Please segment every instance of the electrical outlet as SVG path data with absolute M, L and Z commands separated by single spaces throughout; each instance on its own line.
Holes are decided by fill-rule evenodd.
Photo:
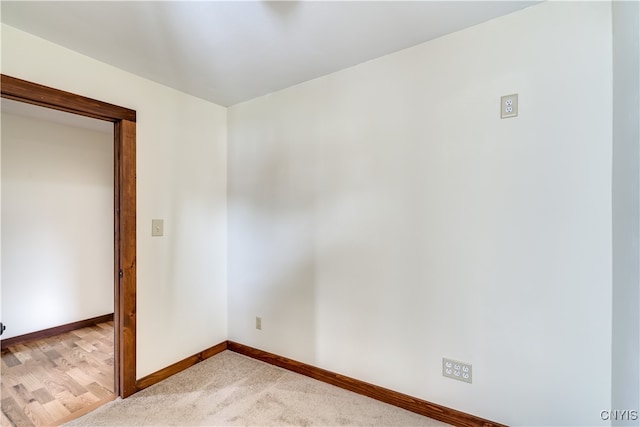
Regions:
M 510 95 L 506 95 L 501 97 L 501 118 L 509 118 L 518 116 L 518 94 L 512 94 Z
M 453 360 L 454 359 L 443 358 L 443 363 L 442 367 L 443 371 L 443 376 L 454 379 L 462 381 L 469 383 L 472 383 L 472 365 L 470 364 L 457 361 Z
M 255 326 L 257 330 L 262 330 L 262 321 L 261 317 L 256 316 L 255 321 Z

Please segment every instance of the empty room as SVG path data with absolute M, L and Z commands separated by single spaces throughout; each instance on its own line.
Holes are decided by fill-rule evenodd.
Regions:
M 484 426 L 495 425 L 588 426 L 639 425 L 640 397 L 640 9 L 638 1 L 381 1 L 77 2 L 1 1 L 2 197 L 2 425 L 435 425 Z M 49 129 L 63 127 L 62 121 L 73 121 L 73 137 L 54 138 Z M 53 380 L 35 380 L 43 362 Z M 77 193 L 56 193 L 62 183 Z M 47 125 L 34 124 L 38 113 Z

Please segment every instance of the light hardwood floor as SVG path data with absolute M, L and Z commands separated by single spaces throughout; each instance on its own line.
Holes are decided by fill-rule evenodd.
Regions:
M 106 322 L 53 337 L 16 345 L 2 351 L 0 376 L 1 390 L 1 426 L 41 426 L 58 425 L 82 415 L 115 398 L 114 391 L 114 337 L 113 322 Z

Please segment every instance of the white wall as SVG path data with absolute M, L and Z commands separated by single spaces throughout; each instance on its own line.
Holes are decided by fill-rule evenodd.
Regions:
M 141 78 L 2 24 L 2 73 L 137 110 L 137 283 L 138 289 L 137 312 L 137 374 L 139 378 L 227 339 L 226 277 L 226 109 L 222 107 Z M 151 222 L 152 218 L 163 218 L 165 222 L 165 237 L 151 237 Z
M 601 425 L 600 411 L 611 406 L 611 280 L 612 68 L 611 3 L 549 2 L 228 109 L 229 225 L 229 338 L 240 342 L 506 424 L 527 425 Z M 441 357 L 445 356 L 473 363 L 474 381 L 471 385 L 442 377 Z M 520 95 L 520 117 L 504 120 L 499 119 L 499 96 L 516 92 Z M 263 316 L 263 331 L 254 329 L 254 316 Z
M 611 4 L 551 2 L 543 4 L 229 109 L 229 338 L 455 408 L 509 424 L 600 424 L 600 411 L 611 406 L 612 275 L 611 152 L 612 123 Z M 2 73 L 136 109 L 138 120 L 138 378 L 227 338 L 226 109 L 143 79 L 2 24 Z M 441 356 L 457 358 L 474 364 L 474 384 L 468 385 L 441 377 Z M 499 95 L 519 92 L 521 117 L 504 121 L 497 117 Z M 165 218 L 165 238 L 150 237 L 150 219 Z M 254 316 L 263 316 L 263 332 L 254 330 Z
M 612 398 L 611 409 L 640 411 L 640 260 L 640 49 L 640 7 L 638 2 L 614 1 L 613 6 L 613 234 L 613 322 L 612 351 Z M 616 425 L 638 425 L 640 421 L 626 417 Z
M 106 314 L 113 313 L 113 134 L 93 131 L 33 118 L 3 113 L 2 118 L 2 249 L 2 320 L 8 328 L 2 338 L 8 338 Z

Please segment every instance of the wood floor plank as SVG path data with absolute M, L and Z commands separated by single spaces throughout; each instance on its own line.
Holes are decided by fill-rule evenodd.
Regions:
M 88 354 L 82 348 L 76 347 L 72 349 L 65 355 L 67 360 L 71 363 L 80 365 L 84 364 L 88 364 Z
M 7 417 L 4 413 L 0 411 L 0 427 L 14 427 L 14 425 Z
M 19 343 L 11 347 L 11 349 L 13 353 L 20 352 L 26 352 L 28 353 L 30 349 L 28 347 L 26 344 L 27 343 Z
M 58 399 L 58 396 L 62 395 L 68 392 L 75 395 L 74 390 L 76 388 L 74 384 L 68 384 L 67 381 L 69 378 L 63 373 L 55 369 L 47 370 L 42 373 L 41 380 L 45 386 L 56 399 Z M 85 391 L 80 390 L 80 394 Z
M 35 426 L 61 424 L 60 420 L 69 420 L 86 413 L 104 403 L 114 399 L 113 342 L 113 321 L 44 339 L 8 347 L 2 353 L 0 391 L 2 395 L 2 426 Z
M 11 373 L 7 372 L 2 372 L 0 375 L 1 375 L 1 379 L 0 384 L 4 387 L 8 387 L 20 384 L 20 382 L 19 378 L 15 375 Z
M 22 364 L 20 360 L 10 351 L 9 351 L 2 353 L 2 359 L 3 361 L 9 368 Z
M 14 390 L 14 396 L 16 396 L 20 399 L 15 401 L 19 401 L 22 405 L 26 405 L 32 402 L 36 401 L 32 394 L 27 390 L 23 384 L 19 384 L 10 388 Z
M 3 379 L 5 375 L 10 376 L 17 378 L 21 377 L 20 376 L 28 374 L 30 372 L 31 368 L 21 364 L 11 367 L 9 367 L 2 371 Z
M 29 427 L 34 425 L 32 421 L 26 416 L 23 410 L 16 402 L 12 397 L 6 397 L 1 400 L 1 407 L 4 414 L 10 421 L 14 426 L 19 427 Z
M 68 360 L 68 358 L 62 357 L 53 361 L 53 365 L 52 369 L 54 369 L 61 372 L 66 372 L 71 369 L 75 367 L 73 363 Z
M 45 388 L 44 388 L 40 388 L 42 389 L 35 390 L 31 393 L 36 400 L 41 404 L 47 403 L 55 399 L 54 398 Z
M 14 347 L 11 348 L 11 351 L 16 358 L 23 364 L 25 364 L 32 360 L 32 356 L 30 354 L 30 349 L 23 344 L 19 344 Z
M 88 328 L 82 328 L 84 329 L 79 329 L 71 332 L 69 333 L 75 335 L 78 337 L 82 338 L 88 335 L 89 333 Z
M 98 340 L 104 336 L 99 332 L 97 331 L 93 328 L 91 328 L 91 330 L 89 334 L 84 338 L 86 342 L 92 343 L 97 340 Z
M 109 350 L 112 349 L 112 346 L 107 346 L 99 341 L 93 344 L 94 350 L 91 354 L 93 358 L 102 362 L 105 360 L 113 357 L 113 352 Z
M 9 387 L 2 383 L 2 387 L 0 389 L 2 393 L 2 398 L 11 398 L 20 406 L 27 403 L 29 403 L 20 398 L 20 397 L 13 388 L 14 387 Z
M 112 392 L 114 391 L 113 386 L 113 380 L 108 376 L 100 372 L 99 372 L 94 375 L 96 382 L 106 389 L 110 390 Z
M 87 392 L 76 397 L 84 404 L 83 407 L 89 406 L 101 400 L 101 399 L 91 393 L 91 392 L 87 391 Z
M 90 353 L 96 350 L 95 347 L 88 342 L 84 339 L 82 339 L 75 342 L 77 346 L 81 348 L 87 352 Z
M 66 374 L 79 384 L 84 387 L 94 382 L 93 378 L 84 373 L 81 369 L 75 367 L 65 372 Z
M 19 378 L 20 384 L 22 384 L 28 391 L 32 391 L 34 390 L 42 387 L 42 384 L 37 377 L 30 373 L 25 373 L 27 374 L 20 375 Z
M 112 347 L 113 345 L 113 340 L 110 340 L 105 338 L 101 338 L 100 341 L 102 343 L 107 346 Z
M 0 372 L 6 372 L 8 369 L 9 368 L 5 362 L 4 358 L 0 358 Z M 1 355 L 2 354 L 3 355 L 8 351 L 2 351 Z
M 55 420 L 49 413 L 38 401 L 27 404 L 24 410 L 25 415 L 32 421 L 35 426 L 48 426 L 52 424 Z
M 71 413 L 75 412 L 81 409 L 85 406 L 80 398 L 73 395 L 70 391 L 66 391 L 56 396 L 56 400 L 61 402 L 69 411 Z
M 108 398 L 113 395 L 113 391 L 105 388 L 95 382 L 89 384 L 88 385 L 87 383 L 86 388 L 97 397 L 102 400 Z
M 69 338 L 66 339 L 56 344 L 57 348 L 60 348 L 65 350 L 69 349 L 73 349 L 77 347 L 76 343 L 77 337 L 74 337 L 70 335 Z
M 82 386 L 75 381 L 75 380 L 71 378 L 68 378 L 63 381 L 63 385 L 75 396 L 79 396 L 85 394 L 88 390 Z
M 112 333 L 114 325 L 113 321 L 112 321 L 101 323 L 95 326 L 105 331 L 104 334 L 106 336 L 113 336 L 113 333 Z
M 42 383 L 43 383 L 45 389 L 57 400 L 57 396 L 67 391 L 65 387 L 62 385 L 53 380 L 52 380 L 48 377 L 42 379 Z
M 45 352 L 44 352 L 47 358 L 54 361 L 59 358 L 62 358 L 62 356 L 57 350 L 53 349 L 52 349 Z
M 42 405 L 52 417 L 56 421 L 60 419 L 64 418 L 70 415 L 71 413 L 61 402 L 57 400 L 53 400 L 53 401 L 46 403 Z
M 53 362 L 49 360 L 46 354 L 38 347 L 32 343 L 27 344 L 32 360 L 27 364 L 36 364 L 41 366 L 50 367 L 54 366 Z

